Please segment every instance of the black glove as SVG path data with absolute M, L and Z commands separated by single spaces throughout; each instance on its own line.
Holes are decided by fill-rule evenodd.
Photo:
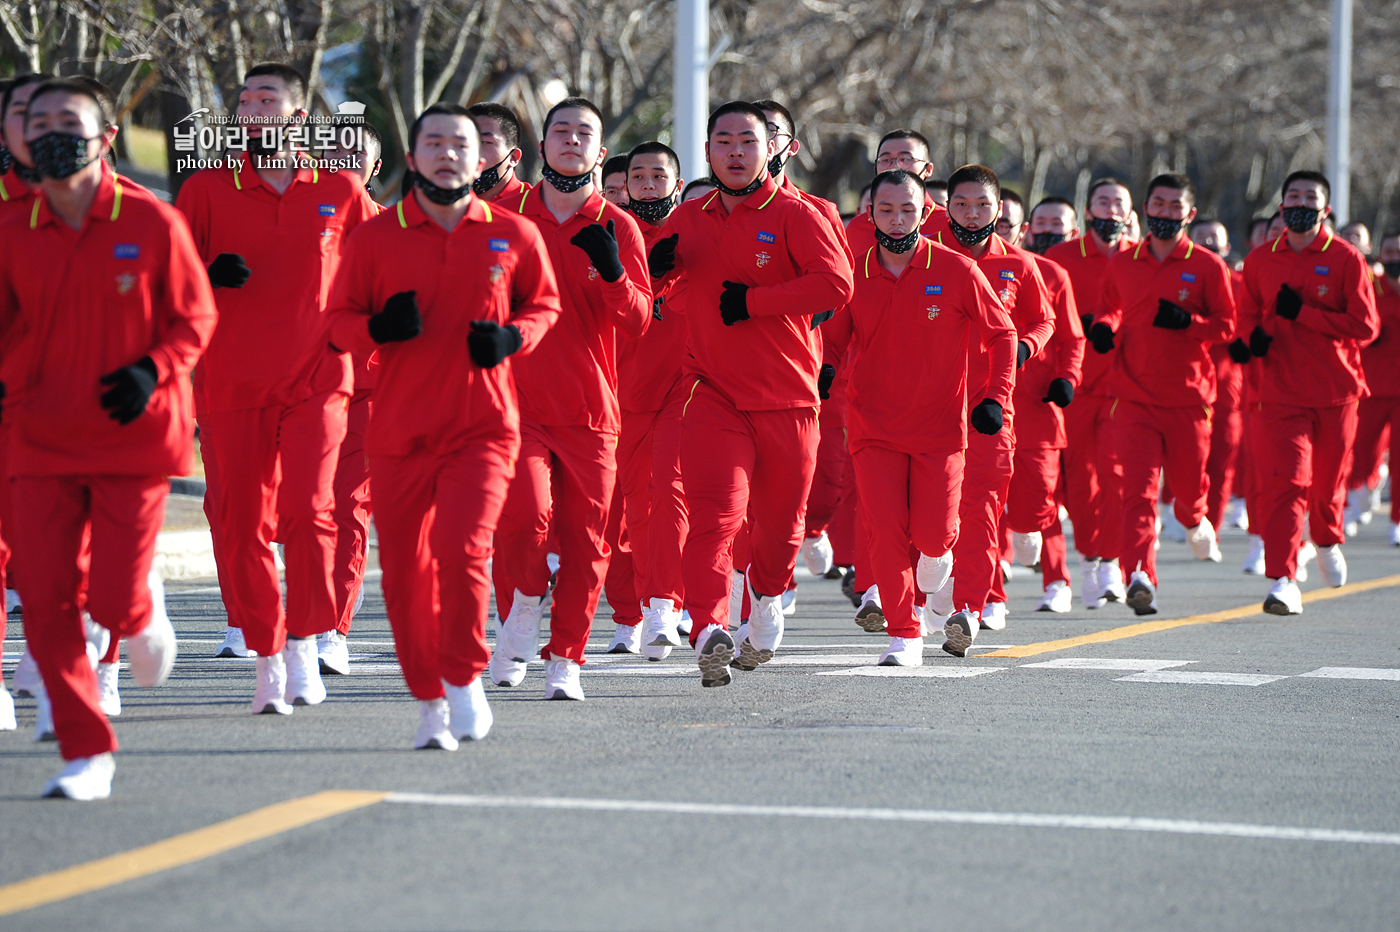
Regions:
M 813 315 L 809 329 L 813 331 L 824 322 L 833 318 L 835 310 L 827 310 Z
M 1097 353 L 1104 354 L 1110 352 L 1114 347 L 1114 331 L 1105 323 L 1100 322 L 1092 325 L 1088 333 L 1088 339 Z
M 588 226 L 578 232 L 569 242 L 586 252 L 593 266 L 605 282 L 616 282 L 626 273 L 619 257 L 618 244 L 615 233 L 615 221 L 609 219 L 606 228 L 596 223 Z
M 648 256 L 648 269 L 652 278 L 659 279 L 663 277 L 674 269 L 678 234 L 674 234 L 669 237 L 659 240 L 652 248 Z
M 981 402 L 974 406 L 970 413 L 970 422 L 973 428 L 985 435 L 994 435 L 1001 431 L 1003 424 L 1003 408 L 1001 404 L 991 398 L 984 398 Z
M 1188 329 L 1192 321 L 1191 314 L 1183 308 L 1176 304 L 1165 299 L 1159 299 L 1158 310 L 1153 322 L 1153 327 L 1177 331 Z
M 1276 299 L 1276 311 L 1279 317 L 1292 321 L 1296 321 L 1303 305 L 1302 297 L 1286 284 L 1282 284 Z
M 818 385 L 819 397 L 823 400 L 829 399 L 829 392 L 836 375 L 836 371 L 834 366 L 830 364 L 823 364 L 820 369 L 818 377 Z
M 719 303 L 721 316 L 725 325 L 730 326 L 738 322 L 750 319 L 750 315 L 747 308 L 746 295 L 749 286 L 744 284 L 725 281 Z
M 222 253 L 216 257 L 207 269 L 212 288 L 242 288 L 249 278 L 251 273 L 242 256 L 237 254 L 229 253 Z
M 422 331 L 421 313 L 416 302 L 416 291 L 407 291 L 394 294 L 387 300 L 383 311 L 370 317 L 368 323 L 369 334 L 376 343 L 381 344 L 405 341 L 419 336 Z
M 99 399 L 102 407 L 110 412 L 109 416 L 123 426 L 129 424 L 143 413 L 157 384 L 157 372 L 155 364 L 149 357 L 144 357 L 135 364 L 116 370 L 100 378 L 100 384 L 113 386 Z
M 1253 357 L 1249 344 L 1244 339 L 1236 339 L 1228 345 L 1227 349 L 1230 357 L 1235 363 L 1243 365 L 1249 362 Z
M 1072 402 L 1074 395 L 1074 386 L 1070 381 L 1062 377 L 1057 377 L 1051 381 L 1047 389 L 1047 393 L 1042 402 L 1052 402 L 1061 408 L 1065 408 Z
M 1256 326 L 1250 336 L 1248 346 L 1251 354 L 1255 357 L 1264 357 L 1268 352 L 1270 346 L 1274 339 L 1260 326 Z
M 467 339 L 470 357 L 477 366 L 484 369 L 492 368 L 499 364 L 507 357 L 520 349 L 523 341 L 518 328 L 513 325 L 500 326 L 495 321 L 472 321 Z
M 653 299 L 652 310 L 652 318 L 657 321 L 662 321 L 663 317 L 661 313 L 661 308 L 664 301 L 663 296 L 657 296 Z
M 1094 317 L 1092 313 L 1080 314 L 1080 318 L 1083 332 L 1087 335 L 1091 329 L 1094 321 Z
M 1016 368 L 1020 370 L 1031 355 L 1031 350 L 1028 344 L 1023 341 L 1018 341 L 1017 347 Z

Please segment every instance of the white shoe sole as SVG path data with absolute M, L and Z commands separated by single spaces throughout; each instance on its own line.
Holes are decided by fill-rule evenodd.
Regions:
M 872 634 L 884 633 L 887 622 L 881 606 L 871 601 L 862 605 L 855 617 L 855 623 L 865 631 Z
M 697 653 L 697 663 L 701 671 L 703 687 L 716 687 L 729 685 L 732 681 L 732 675 L 729 668 L 735 657 L 735 650 L 732 638 L 727 636 L 722 640 L 713 635 L 709 638 L 713 643 L 707 643 L 704 649 Z

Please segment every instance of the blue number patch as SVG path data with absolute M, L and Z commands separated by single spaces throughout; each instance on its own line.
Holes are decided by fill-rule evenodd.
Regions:
M 128 259 L 133 260 L 138 258 L 140 253 L 139 245 L 135 244 L 116 244 L 113 253 L 115 259 Z
M 328 204 L 319 205 L 319 213 L 321 216 L 330 217 L 335 215 L 336 209 L 334 205 Z
M 1180 277 L 1182 281 L 1189 282 L 1195 282 L 1197 276 L 1193 273 L 1182 273 Z
M 507 252 L 509 248 L 509 242 L 504 239 L 492 239 L 488 241 L 490 250 L 498 252 Z
M 771 244 L 776 242 L 776 235 L 768 232 L 760 231 L 757 236 L 757 241 Z
M 1000 270 L 1000 278 L 1004 280 L 1015 281 L 1015 276 L 1013 272 L 1009 270 Z
M 1314 273 L 1318 275 L 1327 275 L 1329 272 L 1329 266 L 1315 266 Z
M 940 295 L 942 292 L 941 286 L 937 285 L 925 285 L 925 295 Z

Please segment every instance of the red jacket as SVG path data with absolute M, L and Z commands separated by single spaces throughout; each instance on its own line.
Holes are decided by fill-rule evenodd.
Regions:
M 618 396 L 622 410 L 632 412 L 654 412 L 662 409 L 670 392 L 682 378 L 688 335 L 684 312 L 686 282 L 685 275 L 674 270 L 661 278 L 652 280 L 653 295 L 661 297 L 660 320 L 653 318 L 644 334 L 636 340 L 624 340 L 618 349 Z M 658 241 L 672 235 L 668 225 L 655 226 L 645 222 L 639 223 L 647 256 Z
M 521 181 L 516 173 L 512 171 L 507 183 L 500 193 L 492 201 L 492 205 L 499 205 L 513 211 L 518 209 L 520 199 L 530 186 Z
M 1380 325 L 1370 271 L 1364 258 L 1349 244 L 1324 230 L 1299 254 L 1288 246 L 1286 234 L 1253 250 L 1245 259 L 1245 298 L 1238 334 L 1246 340 L 1258 325 L 1275 338 L 1264 358 L 1257 400 L 1261 402 L 1308 407 L 1332 407 L 1369 395 L 1361 361 L 1361 347 L 1376 338 Z M 1275 308 L 1280 286 L 1286 283 L 1300 294 L 1304 303 L 1296 322 L 1278 318 Z
M 820 339 L 810 326 L 811 315 L 842 307 L 852 294 L 852 273 L 845 248 L 819 212 L 800 197 L 778 189 L 770 178 L 729 213 L 718 191 L 681 204 L 670 218 L 670 230 L 678 234 L 677 263 L 688 275 L 687 318 L 691 333 L 686 373 L 697 375 L 741 410 L 775 410 L 818 406 L 817 382 L 822 350 Z M 726 327 L 720 315 L 720 298 L 725 280 L 749 285 L 746 304 L 751 319 Z
M 227 167 L 198 171 L 182 185 L 175 205 L 187 216 L 197 249 L 206 266 L 222 253 L 241 254 L 251 273 L 244 287 L 215 289 L 221 323 L 196 372 L 197 405 L 202 414 L 294 404 L 321 393 L 353 390 L 350 358 L 330 351 L 323 310 L 339 261 L 342 240 L 359 224 L 377 215 L 377 208 L 353 174 L 302 169 L 282 195 L 266 184 L 244 157 L 226 158 Z
M 617 434 L 622 423 L 618 398 L 617 338 L 634 339 L 645 333 L 652 316 L 652 295 L 642 235 L 632 217 L 593 192 L 578 212 L 561 224 L 543 203 L 538 186 L 527 188 L 512 208 L 536 224 L 544 239 L 559 285 L 562 312 L 558 323 L 542 341 L 537 350 L 514 367 L 522 420 L 542 425 L 581 426 Z M 613 284 L 602 281 L 585 251 L 569 241 L 581 230 L 593 224 L 605 225 L 612 219 L 625 274 Z
M 338 348 L 366 354 L 377 351 L 378 373 L 365 451 L 371 455 L 404 455 L 421 451 L 452 452 L 481 437 L 517 433 L 520 420 L 512 369 L 536 347 L 561 314 L 558 288 L 542 237 L 534 223 L 472 197 L 465 217 L 451 233 L 426 216 L 412 193 L 391 210 L 363 225 L 348 239 L 329 305 L 331 339 Z M 381 311 L 392 294 L 413 290 L 423 319 L 423 333 L 410 340 L 379 345 L 369 337 L 368 317 Z M 521 332 L 522 349 L 497 366 L 483 371 L 472 362 L 466 345 L 471 322 L 485 320 L 515 325 Z
M 877 245 L 873 220 L 869 212 L 855 214 L 845 228 L 846 237 L 853 255 L 863 256 L 870 247 Z M 934 201 L 926 192 L 925 207 L 931 212 L 922 225 L 926 236 L 936 238 L 936 233 L 946 228 L 946 209 Z
M 1383 276 L 1375 281 L 1375 301 L 1379 319 L 1379 334 L 1374 341 L 1362 349 L 1362 364 L 1366 383 L 1372 394 L 1386 396 L 1400 396 L 1400 292 Z
M 4 421 L 11 430 L 8 475 L 117 475 L 140 476 L 187 474 L 193 467 L 191 391 L 188 376 L 215 329 L 217 315 L 205 268 L 196 252 L 183 218 L 172 208 L 148 196 L 125 196 L 120 180 L 107 169 L 83 229 L 77 232 L 51 213 L 43 197 L 34 197 L 29 214 L 12 214 L 0 224 L 0 326 L 6 334 Z M 157 369 L 157 386 L 143 414 L 126 427 L 118 424 L 101 405 L 101 377 L 138 361 L 148 355 Z
M 0 176 L 0 221 L 15 213 L 27 213 L 31 208 L 36 194 L 35 190 L 29 187 L 19 179 L 12 169 Z
M 1064 378 L 1078 388 L 1086 345 L 1073 290 L 1067 273 L 1054 262 L 1032 254 L 1046 286 L 1048 298 L 1055 315 L 1055 330 L 1045 350 L 1028 360 L 1016 376 L 1015 398 L 1017 415 L 1016 434 L 1018 446 L 1063 449 L 1066 444 L 1064 416 L 1058 405 L 1043 400 L 1050 384 L 1055 378 Z
M 1236 312 L 1228 268 L 1219 256 L 1182 236 L 1164 262 L 1158 262 L 1146 239 L 1130 250 L 1120 251 L 1109 260 L 1094 323 L 1105 323 L 1116 333 L 1113 365 L 1101 386 L 1103 394 L 1148 405 L 1174 407 L 1212 404 L 1216 396 L 1215 368 L 1210 356 L 1211 345 L 1231 339 L 1235 330 Z M 1192 322 L 1186 330 L 1172 330 L 1153 326 L 1161 298 L 1173 302 L 1191 313 Z
M 973 345 L 984 347 L 991 362 L 989 382 L 985 394 L 1009 408 L 1016 354 L 1016 336 L 1013 321 L 977 264 L 968 258 L 921 238 L 908 265 L 897 279 L 881 264 L 877 247 L 871 247 L 860 261 L 855 276 L 855 293 L 847 308 L 822 328 L 834 346 L 851 345 L 848 423 L 848 446 L 853 453 L 868 445 L 909 453 L 953 452 L 967 448 L 968 363 Z
M 1110 257 L 1099 250 L 1089 234 L 1057 244 L 1046 251 L 1045 257 L 1062 267 L 1069 276 L 1073 288 L 1076 304 L 1081 315 L 1093 313 L 1097 307 Z M 1081 382 L 1075 393 L 1103 396 L 1103 380 L 1111 367 L 1114 353 L 1100 354 L 1089 348 L 1085 352 L 1081 373 Z M 1113 255 L 1135 248 L 1137 243 L 1122 236 L 1116 243 Z

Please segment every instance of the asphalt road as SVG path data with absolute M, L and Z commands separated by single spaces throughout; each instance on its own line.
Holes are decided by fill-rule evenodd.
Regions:
M 253 662 L 208 658 L 225 622 L 219 597 L 205 584 L 171 585 L 168 600 L 182 654 L 167 688 L 140 691 L 123 675 L 122 747 L 111 800 L 87 805 L 34 797 L 59 764 L 54 747 L 29 742 L 34 702 L 19 699 L 20 731 L 0 735 L 0 913 L 13 883 L 129 850 L 328 789 L 409 793 L 257 839 L 213 856 L 0 918 L 0 929 L 1034 929 L 1400 929 L 1400 585 L 1311 602 L 1297 619 L 1259 615 L 1016 656 L 949 658 L 931 640 L 923 676 L 871 676 L 883 639 L 857 629 L 836 583 L 799 574 L 798 612 L 776 661 L 722 689 L 702 689 L 687 651 L 661 664 L 596 656 L 584 670 L 585 703 L 543 702 L 541 668 L 514 690 L 490 688 L 496 726 L 487 740 L 452 753 L 410 751 L 418 714 L 399 677 L 377 582 L 352 632 L 353 675 L 328 679 L 329 701 L 286 718 L 248 715 Z M 1033 612 L 1040 584 L 1023 571 L 1010 584 L 1012 617 L 1005 632 L 983 632 L 978 645 L 1028 645 L 1260 602 L 1267 583 L 1239 573 L 1246 537 L 1229 531 L 1223 566 L 1194 563 L 1184 545 L 1162 544 L 1161 615 L 1140 620 L 1122 605 L 1058 616 Z M 1400 548 L 1386 547 L 1383 517 L 1346 547 L 1353 582 L 1400 574 Z M 594 637 L 600 651 L 612 630 L 604 612 Z M 1370 833 L 1289 835 L 1288 827 Z M 5 650 L 15 651 L 23 625 L 12 623 Z

